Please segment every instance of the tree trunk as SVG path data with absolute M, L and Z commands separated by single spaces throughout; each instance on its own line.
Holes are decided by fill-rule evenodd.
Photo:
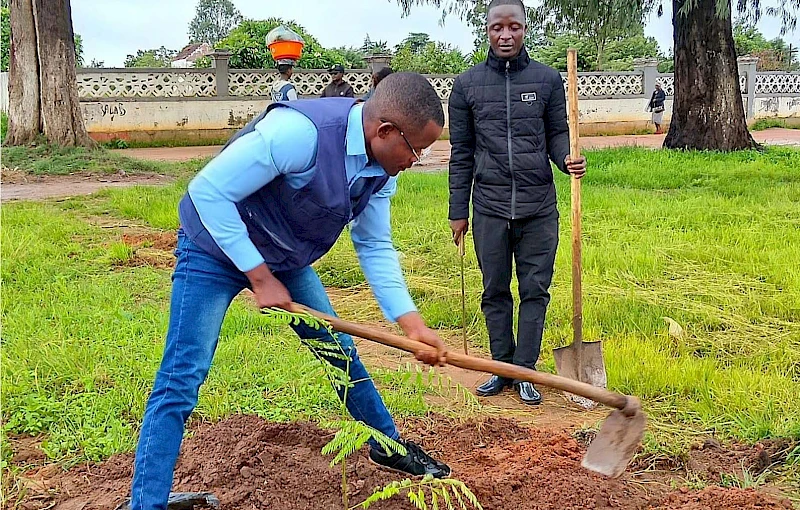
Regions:
M 11 37 L 9 68 L 9 116 L 8 132 L 5 141 L 5 145 L 24 145 L 33 142 L 41 131 L 39 71 L 32 0 L 11 0 L 9 6 Z
M 41 88 L 41 110 L 43 133 L 49 142 L 62 146 L 81 146 L 92 147 L 96 145 L 86 131 L 77 91 L 74 38 L 72 26 L 70 0 L 34 0 L 34 16 L 36 28 Z
M 674 98 L 673 111 L 668 134 L 664 143 L 667 148 L 728 151 L 754 148 L 758 146 L 748 131 L 739 83 L 739 76 L 730 15 L 718 16 L 716 10 L 716 0 L 698 0 L 687 16 L 681 13 L 682 6 L 693 0 L 673 0 L 674 54 Z M 731 1 L 727 0 L 729 14 Z

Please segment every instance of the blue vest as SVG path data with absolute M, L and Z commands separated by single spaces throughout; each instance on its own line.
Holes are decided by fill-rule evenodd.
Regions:
M 272 94 L 272 98 L 274 102 L 283 101 L 289 101 L 288 92 L 291 90 L 295 89 L 294 85 L 290 83 L 287 83 L 280 88 L 277 92 L 273 91 Z
M 372 195 L 380 190 L 389 180 L 389 175 L 365 178 L 362 186 L 354 187 L 352 197 L 345 169 L 347 117 L 356 100 L 349 98 L 319 99 L 274 103 L 233 136 L 221 150 L 226 150 L 237 138 L 254 130 L 256 123 L 262 120 L 271 109 L 278 107 L 292 108 L 308 117 L 317 129 L 318 141 L 315 165 L 316 169 L 308 183 L 299 189 L 293 189 L 282 175 L 236 205 L 250 238 L 272 271 L 286 271 L 308 266 L 330 250 L 348 223 L 365 209 Z M 181 225 L 189 239 L 213 256 L 225 262 L 230 262 L 201 222 L 193 202 L 187 192 L 179 203 L 179 214 Z

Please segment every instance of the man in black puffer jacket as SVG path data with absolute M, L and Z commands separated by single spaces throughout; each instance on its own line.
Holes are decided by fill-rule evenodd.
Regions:
M 493 359 L 533 369 L 539 356 L 558 239 L 558 213 L 550 159 L 564 172 L 581 178 L 585 172 L 585 158 L 570 160 L 565 94 L 560 72 L 530 59 L 523 43 L 526 27 L 525 8 L 520 0 L 493 0 L 488 7 L 487 28 L 491 48 L 486 61 L 471 68 L 456 78 L 449 100 L 449 126 L 452 149 L 449 167 L 450 204 L 449 217 L 454 240 L 458 241 L 468 230 L 469 203 L 472 198 L 475 249 L 483 276 L 482 308 L 489 334 Z M 524 403 L 533 404 L 541 403 L 541 395 L 531 383 L 494 376 L 476 390 L 479 396 L 495 395 L 514 383 Z M 515 261 L 520 295 L 518 334 L 515 344 L 513 328 L 513 299 L 510 289 L 513 256 Z

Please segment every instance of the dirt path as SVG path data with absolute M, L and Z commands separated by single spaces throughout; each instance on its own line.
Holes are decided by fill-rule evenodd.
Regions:
M 14 200 L 40 200 L 52 198 L 60 198 L 90 194 L 106 188 L 139 185 L 156 185 L 170 182 L 170 178 L 155 175 L 103 176 L 91 175 L 45 176 L 36 177 L 26 176 L 9 179 L 4 173 L 0 198 L 4 202 Z M 221 146 L 198 146 L 192 147 L 127 149 L 112 150 L 112 152 L 134 158 L 157 161 L 185 161 L 198 158 L 212 157 L 220 150 Z M 621 135 L 602 137 L 585 137 L 581 139 L 582 147 L 589 149 L 630 146 L 657 148 L 663 144 L 664 135 Z M 760 144 L 775 145 L 800 146 L 800 130 L 775 128 L 752 133 L 754 137 Z M 433 145 L 432 152 L 424 162 L 413 169 L 416 171 L 436 171 L 447 167 L 450 150 L 449 140 L 440 140 Z
M 113 151 L 119 154 L 135 158 L 158 161 L 183 161 L 198 158 L 211 157 L 218 152 L 221 146 L 200 146 L 194 147 L 122 149 Z M 637 146 L 653 148 L 657 148 L 662 146 L 665 135 L 618 135 L 609 136 L 581 137 L 581 146 L 585 149 L 597 149 L 627 146 Z M 769 145 L 779 145 L 800 146 L 800 130 L 796 129 L 770 128 L 766 130 L 753 132 L 753 137 L 757 142 Z M 433 149 L 430 155 L 419 168 L 424 169 L 436 169 L 445 168 L 449 159 L 450 145 L 448 140 L 439 140 L 433 145 Z
M 53 198 L 64 198 L 91 194 L 106 188 L 125 187 L 136 185 L 157 185 L 169 183 L 171 179 L 165 176 L 149 174 L 123 175 L 116 174 L 110 175 L 25 176 L 7 176 L 4 171 L 2 183 L 0 187 L 0 200 L 4 202 L 16 200 L 41 200 Z

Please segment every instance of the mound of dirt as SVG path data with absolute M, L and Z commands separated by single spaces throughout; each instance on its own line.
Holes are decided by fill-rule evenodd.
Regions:
M 417 440 L 450 464 L 455 477 L 466 483 L 486 509 L 498 510 L 537 509 L 690 509 L 790 508 L 774 497 L 761 492 L 713 488 L 698 492 L 672 491 L 665 485 L 652 486 L 639 483 L 630 473 L 613 481 L 584 470 L 580 465 L 584 448 L 566 433 L 555 433 L 527 428 L 510 419 L 492 418 L 457 423 L 441 418 L 410 421 L 403 427 L 406 437 Z M 310 423 L 274 424 L 254 416 L 237 415 L 217 423 L 199 425 L 185 442 L 175 473 L 175 491 L 211 491 L 221 500 L 223 509 L 342 509 L 340 471 L 329 466 L 330 457 L 321 456 L 320 451 L 333 434 Z M 47 509 L 111 509 L 126 497 L 132 474 L 133 454 L 115 456 L 103 463 L 78 466 L 66 472 L 55 472 L 52 466 L 27 473 L 25 483 L 27 491 L 22 508 L 33 510 Z M 362 502 L 376 488 L 403 477 L 382 471 L 368 461 L 366 449 L 362 449 L 348 460 L 350 505 Z M 397 497 L 372 507 L 391 510 L 413 508 L 406 497 Z
M 675 493 L 669 495 L 657 510 L 695 510 L 722 509 L 731 509 L 750 510 L 791 509 L 793 505 L 787 500 L 779 501 L 752 489 L 727 489 L 719 487 L 709 487 L 698 492 Z

